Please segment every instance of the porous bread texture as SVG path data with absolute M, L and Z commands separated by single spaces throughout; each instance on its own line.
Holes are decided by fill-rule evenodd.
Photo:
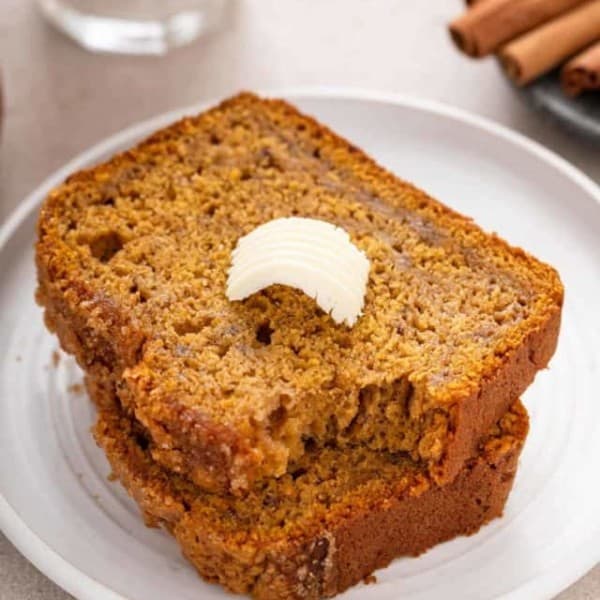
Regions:
M 375 450 L 401 451 L 426 464 L 437 483 L 452 481 L 485 433 L 548 362 L 556 347 L 563 293 L 557 272 L 519 249 L 514 248 L 375 164 L 361 151 L 285 102 L 241 94 L 198 116 L 184 119 L 104 164 L 75 174 L 50 194 L 41 211 L 36 252 L 39 282 L 37 298 L 46 310 L 46 322 L 87 372 L 109 378 L 124 405 L 146 428 L 153 441 L 154 459 L 209 490 L 245 490 L 257 479 L 293 472 L 310 446 L 363 444 Z M 293 215 L 318 218 L 343 227 L 372 263 L 363 315 L 352 329 L 336 323 L 298 290 L 275 285 L 241 302 L 229 302 L 225 295 L 226 274 L 237 239 L 268 219 Z
M 317 599 L 339 593 L 400 555 L 416 555 L 445 540 L 474 533 L 485 523 L 501 514 L 516 471 L 518 457 L 528 430 L 527 414 L 519 401 L 509 409 L 481 446 L 476 457 L 467 462 L 453 482 L 441 488 L 435 485 L 424 468 L 401 455 L 356 446 L 352 451 L 325 447 L 304 453 L 295 472 L 254 484 L 245 498 L 208 493 L 157 465 L 147 450 L 147 434 L 136 421 L 124 415 L 115 401 L 112 405 L 102 402 L 94 436 L 105 451 L 115 474 L 142 509 L 148 526 L 163 525 L 174 535 L 186 556 L 207 581 L 219 583 L 232 591 L 263 599 Z

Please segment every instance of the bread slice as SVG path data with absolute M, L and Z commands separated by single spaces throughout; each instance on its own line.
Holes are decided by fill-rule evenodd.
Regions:
M 327 447 L 304 453 L 295 472 L 255 484 L 245 498 L 207 493 L 156 464 L 146 449 L 146 434 L 136 421 L 124 415 L 114 402 L 112 409 L 103 404 L 95 430 L 96 441 L 105 451 L 115 474 L 143 510 L 148 526 L 163 525 L 175 536 L 185 555 L 207 581 L 219 583 L 234 592 L 248 594 L 260 599 L 316 599 L 340 593 L 400 555 L 418 555 L 433 546 L 456 536 L 473 534 L 486 522 L 501 515 L 514 478 L 518 457 L 528 429 L 527 413 L 518 401 L 493 429 L 477 455 L 464 466 L 453 482 L 441 488 L 434 485 L 426 470 L 403 456 L 356 447 L 351 452 Z
M 556 271 L 508 244 L 378 166 L 361 151 L 285 102 L 241 94 L 198 116 L 183 119 L 130 150 L 93 169 L 76 173 L 50 194 L 41 211 L 36 252 L 39 282 L 38 300 L 46 308 L 46 322 L 89 374 L 112 383 L 122 402 L 151 434 L 154 459 L 209 490 L 243 490 L 262 478 L 293 472 L 314 445 L 365 445 L 374 450 L 402 452 L 427 465 L 434 480 L 440 484 L 453 480 L 490 426 L 499 419 L 554 354 L 564 293 Z M 240 236 L 272 218 L 291 215 L 319 218 L 343 226 L 372 262 L 363 317 L 351 328 L 338 324 L 296 289 L 274 286 L 239 303 L 225 297 L 225 281 L 232 250 Z

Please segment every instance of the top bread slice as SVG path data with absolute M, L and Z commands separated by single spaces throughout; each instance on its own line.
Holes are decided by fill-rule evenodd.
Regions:
M 254 480 L 290 471 L 308 448 L 330 444 L 404 452 L 425 464 L 438 484 L 452 480 L 488 430 L 508 409 L 555 352 L 564 290 L 555 270 L 479 227 L 377 165 L 364 153 L 285 102 L 243 93 L 196 117 L 185 118 L 102 165 L 75 174 L 48 196 L 40 214 L 36 252 L 39 283 L 37 298 L 46 310 L 46 322 L 92 378 L 114 388 L 123 404 L 150 433 L 153 459 L 208 490 L 245 490 Z M 267 220 L 294 215 L 317 218 L 342 226 L 371 262 L 364 314 L 352 328 L 336 323 L 298 290 L 275 285 L 241 302 L 230 302 L 224 293 L 231 252 L 239 238 Z

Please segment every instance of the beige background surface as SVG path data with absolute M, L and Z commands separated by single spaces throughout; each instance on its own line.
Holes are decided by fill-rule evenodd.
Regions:
M 1 0 L 0 33 L 0 65 L 4 78 L 5 111 L 0 148 L 0 221 L 4 220 L 11 210 L 52 171 L 92 144 L 130 124 L 156 114 L 205 99 L 221 97 L 240 89 L 259 89 L 318 84 L 343 85 L 405 93 L 446 102 L 494 119 L 531 137 L 555 150 L 600 183 L 600 148 L 587 145 L 527 109 L 502 77 L 494 61 L 471 62 L 456 53 L 448 41 L 444 25 L 462 6 L 461 0 L 428 0 L 424 2 L 392 0 L 237 0 L 227 29 L 162 58 L 129 58 L 88 54 L 45 25 L 31 0 Z M 0 600 L 63 599 L 69 597 L 25 561 L 0 533 Z M 560 600 L 596 600 L 600 598 L 600 566 L 560 596 Z

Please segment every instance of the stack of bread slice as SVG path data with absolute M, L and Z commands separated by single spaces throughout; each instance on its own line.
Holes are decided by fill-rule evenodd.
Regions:
M 563 291 L 556 271 L 490 233 L 389 173 L 355 147 L 283 101 L 262 99 L 245 92 L 198 116 L 182 120 L 101 165 L 75 174 L 50 194 L 41 211 L 36 252 L 39 284 L 37 295 L 48 326 L 85 371 L 88 391 L 99 412 L 94 434 L 121 482 L 139 505 L 148 524 L 166 526 L 203 578 L 257 598 L 317 598 L 335 595 L 402 555 L 416 555 L 447 539 L 473 533 L 503 512 L 528 428 L 528 417 L 518 398 L 553 355 L 558 337 Z M 242 301 L 231 302 L 225 293 L 232 252 L 240 238 L 267 221 L 293 216 L 317 219 L 342 227 L 370 262 L 363 312 L 352 326 L 336 322 L 300 289 L 272 284 Z

